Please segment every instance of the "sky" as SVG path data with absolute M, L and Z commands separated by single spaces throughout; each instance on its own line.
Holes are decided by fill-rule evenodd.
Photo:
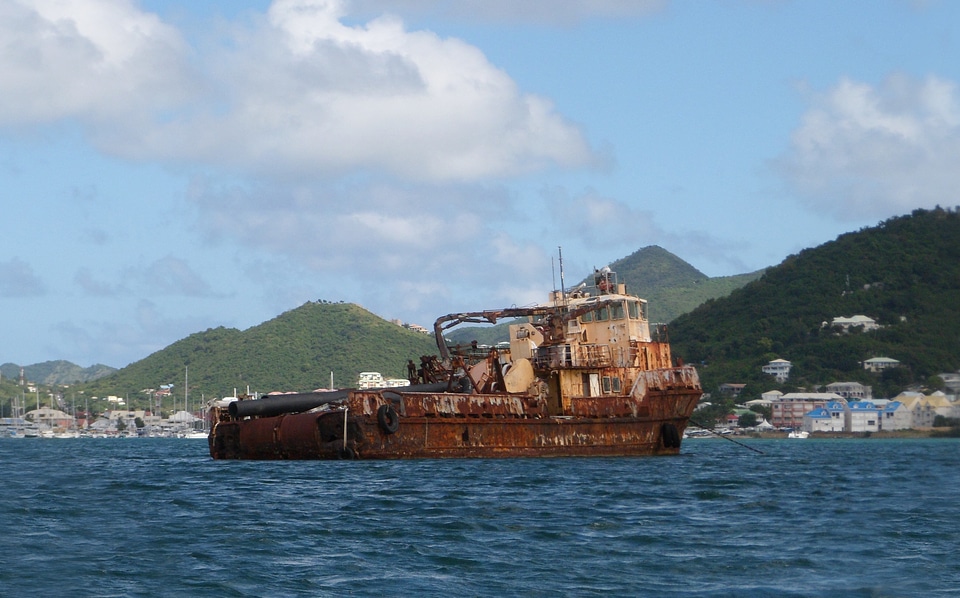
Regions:
M 446 313 L 526 305 L 543 300 L 559 280 L 560 254 L 567 284 L 651 244 L 661 246 L 710 276 L 734 275 L 778 264 L 789 255 L 919 208 L 960 205 L 960 2 L 929 0 L 731 0 L 711 2 L 667 0 L 273 0 L 0 0 L 0 361 L 26 365 L 52 360 L 123 367 L 194 333 L 221 326 L 248 329 L 312 300 L 355 302 L 381 317 L 427 326 Z

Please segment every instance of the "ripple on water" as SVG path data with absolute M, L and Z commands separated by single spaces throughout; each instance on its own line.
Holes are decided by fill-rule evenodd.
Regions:
M 957 560 L 960 477 L 957 441 L 745 441 L 763 451 L 762 456 L 729 443 L 705 440 L 687 443 L 678 459 L 529 459 L 378 462 L 213 462 L 202 442 L 141 440 L 103 441 L 81 439 L 68 442 L 0 441 L 0 459 L 5 465 L 5 485 L 0 494 L 0 552 L 16 557 L 0 571 L 0 595 L 196 596 L 343 595 L 501 596 L 616 595 L 764 596 L 933 595 L 950 593 L 960 575 Z

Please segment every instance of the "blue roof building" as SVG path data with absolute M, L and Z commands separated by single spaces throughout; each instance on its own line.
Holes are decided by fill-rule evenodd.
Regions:
M 880 430 L 880 409 L 873 403 L 869 401 L 854 401 L 848 403 L 850 418 L 850 425 L 847 431 L 854 432 L 875 432 Z
M 810 432 L 845 432 L 848 425 L 848 411 L 844 401 L 827 401 L 823 406 L 812 410 L 803 416 L 803 430 Z

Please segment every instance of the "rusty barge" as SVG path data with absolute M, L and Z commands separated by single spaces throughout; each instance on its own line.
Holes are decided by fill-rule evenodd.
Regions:
M 210 454 L 215 459 L 378 459 L 663 455 L 679 453 L 683 431 L 702 393 L 696 369 L 673 361 L 665 327 L 648 323 L 646 301 L 627 292 L 614 273 L 605 268 L 594 273 L 594 287 L 581 286 L 570 292 L 554 291 L 547 303 L 519 308 L 452 314 L 439 318 L 433 326 L 440 356 L 421 356 L 419 370 L 411 363 L 411 385 L 402 387 L 291 394 L 214 404 L 211 409 Z M 448 346 L 443 333 L 458 324 L 494 324 L 509 320 L 509 341 L 494 346 Z

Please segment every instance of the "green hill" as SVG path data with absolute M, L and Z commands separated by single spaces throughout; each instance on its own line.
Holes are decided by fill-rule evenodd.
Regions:
M 658 246 L 648 246 L 608 265 L 617 274 L 619 282 L 626 284 L 627 291 L 648 300 L 649 317 L 652 322 L 670 322 L 680 315 L 690 311 L 710 299 L 726 296 L 736 289 L 761 276 L 763 271 L 724 277 L 709 277 L 672 253 Z M 453 342 L 468 343 L 474 339 L 483 344 L 492 345 L 508 339 L 508 322 L 496 326 L 482 327 L 462 327 L 451 331 L 445 336 Z M 593 286 L 593 274 L 578 282 Z
M 414 332 L 385 320 L 354 304 L 322 302 L 305 304 L 262 324 L 243 331 L 220 327 L 191 335 L 109 376 L 84 385 L 80 389 L 88 396 L 117 395 L 145 405 L 144 389 L 155 389 L 165 384 L 174 384 L 174 395 L 182 401 L 184 380 L 188 378 L 191 403 L 200 399 L 231 395 L 235 389 L 239 392 L 297 391 L 301 392 L 329 386 L 332 371 L 336 387 L 354 387 L 360 371 L 378 371 L 388 377 L 406 377 L 405 365 L 408 359 L 418 360 L 419 356 L 437 353 L 432 336 Z
M 651 322 L 670 322 L 680 315 L 689 312 L 707 300 L 725 296 L 762 275 L 763 271 L 724 277 L 709 277 L 672 253 L 658 246 L 649 246 L 608 265 L 616 273 L 620 282 L 626 283 L 628 291 L 648 300 L 649 315 Z M 583 280 L 592 284 L 592 278 Z
M 836 381 L 854 380 L 873 385 L 875 397 L 889 396 L 912 384 L 936 385 L 935 374 L 956 371 L 960 365 L 960 213 L 938 208 L 888 220 L 875 227 L 843 235 L 824 245 L 792 255 L 757 280 L 721 299 L 712 300 L 672 322 L 671 337 L 675 354 L 690 363 L 701 363 L 701 377 L 708 392 L 723 382 L 747 383 L 749 395 L 778 386 L 772 378 L 761 373 L 760 367 L 776 357 L 788 360 L 794 365 L 785 389 L 816 386 Z M 882 326 L 878 331 L 841 333 L 827 324 L 836 316 L 866 315 Z M 877 355 L 901 360 L 903 366 L 879 376 L 864 371 L 861 362 Z
M 23 366 L 25 380 L 46 385 L 54 385 L 71 384 L 90 381 L 106 376 L 118 370 L 105 365 L 99 364 L 84 368 L 64 360 L 58 360 Z M 0 375 L 9 380 L 19 380 L 21 366 L 11 363 L 0 364 Z

